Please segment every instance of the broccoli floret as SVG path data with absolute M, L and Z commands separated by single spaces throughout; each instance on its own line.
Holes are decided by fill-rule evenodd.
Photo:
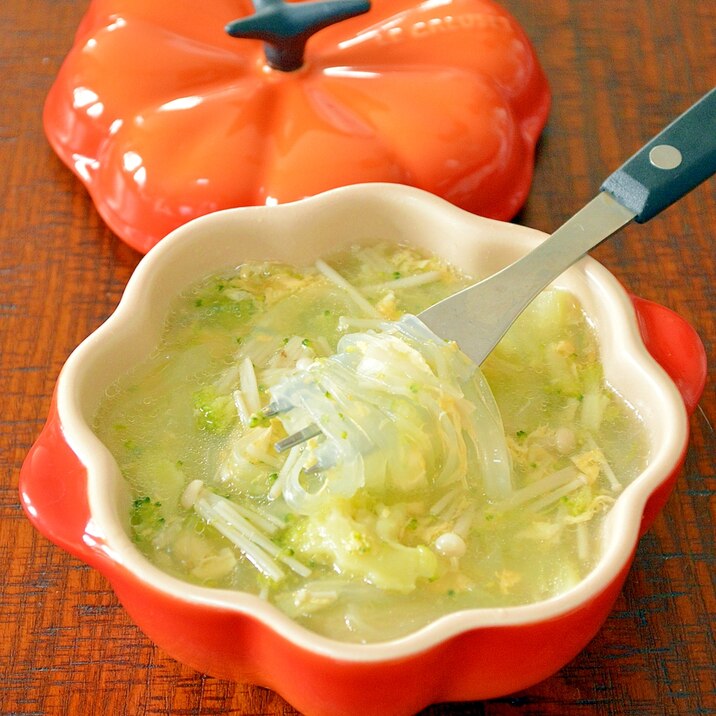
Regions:
M 564 505 L 571 516 L 576 516 L 581 514 L 587 510 L 591 504 L 593 497 L 591 488 L 587 485 L 574 491 L 568 495 L 563 496 L 560 501 Z
M 249 293 L 242 291 L 238 294 L 233 290 L 230 282 L 220 279 L 204 287 L 194 300 L 194 307 L 204 320 L 216 325 L 224 326 L 228 328 L 234 325 L 239 321 L 245 321 L 254 315 L 258 308 L 254 299 Z
M 134 536 L 134 541 L 138 543 L 151 541 L 155 534 L 163 527 L 165 520 L 161 510 L 162 506 L 161 502 L 153 500 L 148 496 L 144 496 L 134 500 L 132 506 L 130 513 L 130 521 Z
M 193 397 L 194 416 L 199 429 L 220 435 L 226 434 L 233 426 L 237 417 L 237 410 L 231 395 L 220 395 L 213 386 L 207 386 L 196 392 Z

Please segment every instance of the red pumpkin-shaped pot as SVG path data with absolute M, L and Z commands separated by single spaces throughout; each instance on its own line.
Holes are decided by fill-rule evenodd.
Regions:
M 217 209 L 288 202 L 340 185 L 387 180 L 424 188 L 471 212 L 498 219 L 512 218 L 526 198 L 532 174 L 534 145 L 548 115 L 549 91 L 531 45 L 517 22 L 493 0 L 449 0 L 439 3 L 410 0 L 375 0 L 369 10 L 366 0 L 328 0 L 325 5 L 338 7 L 338 19 L 355 12 L 363 13 L 311 34 L 298 23 L 299 60 L 282 65 L 273 55 L 287 40 L 257 26 L 267 13 L 269 29 L 275 24 L 272 17 L 316 3 L 256 0 L 257 13 L 249 0 L 210 0 L 200 5 L 184 0 L 167 3 L 143 0 L 93 0 L 46 102 L 44 118 L 47 136 L 60 157 L 86 185 L 99 211 L 114 233 L 143 253 L 179 224 Z

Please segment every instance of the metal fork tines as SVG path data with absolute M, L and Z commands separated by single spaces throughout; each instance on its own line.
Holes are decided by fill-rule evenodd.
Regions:
M 278 441 L 274 444 L 274 448 L 277 453 L 282 453 L 298 445 L 322 434 L 321 428 L 316 423 L 311 423 L 302 429 L 297 431 Z M 291 405 L 285 405 L 276 401 L 272 401 L 260 410 L 260 415 L 264 418 L 269 418 L 274 417 L 291 409 Z
M 316 423 L 312 423 L 302 429 L 297 431 L 278 441 L 274 444 L 274 448 L 277 453 L 283 452 L 293 447 L 309 440 L 322 434 L 321 428 Z
M 265 418 L 274 417 L 287 410 L 292 406 L 282 404 L 276 401 L 272 401 L 259 411 L 260 415 Z

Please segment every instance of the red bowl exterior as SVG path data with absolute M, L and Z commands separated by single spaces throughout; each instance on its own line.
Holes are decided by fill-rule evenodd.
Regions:
M 87 495 L 87 471 L 66 442 L 54 398 L 48 421 L 24 463 L 20 478 L 21 501 L 32 524 L 52 541 L 103 573 L 133 620 L 157 645 L 181 662 L 216 677 L 261 685 L 275 690 L 302 712 L 314 715 L 362 714 L 410 714 L 434 702 L 493 698 L 527 688 L 556 672 L 583 649 L 607 618 L 633 560 L 633 554 L 605 588 L 572 611 L 532 623 L 480 627 L 455 635 L 421 652 L 395 660 L 338 660 L 302 648 L 247 613 L 216 606 L 197 604 L 157 589 L 113 560 L 103 541 L 101 526 L 93 525 Z M 694 410 L 705 385 L 706 363 L 704 347 L 692 327 L 668 309 L 637 297 L 632 300 L 647 348 L 677 384 L 689 414 Z M 642 518 L 641 533 L 647 529 L 670 495 L 685 458 L 685 445 L 678 462 L 647 501 Z
M 652 356 L 664 369 L 676 385 L 683 398 L 687 412 L 690 416 L 697 406 L 706 384 L 707 370 L 706 352 L 704 346 L 692 327 L 677 314 L 665 307 L 658 304 L 638 297 L 632 296 L 640 332 L 645 344 Z M 640 530 L 641 535 L 647 530 L 666 503 L 673 489 L 685 456 L 686 445 L 679 464 L 679 469 L 672 472 L 651 495 L 645 507 Z

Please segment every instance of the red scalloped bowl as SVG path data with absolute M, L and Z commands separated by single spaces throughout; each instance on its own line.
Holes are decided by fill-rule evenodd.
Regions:
M 529 687 L 559 670 L 587 644 L 607 618 L 631 564 L 638 540 L 667 500 L 683 462 L 688 439 L 688 416 L 699 400 L 706 378 L 705 353 L 698 336 L 679 316 L 656 304 L 630 296 L 607 270 L 591 258 L 583 258 L 555 282 L 576 294 L 597 330 L 607 379 L 638 411 L 650 436 L 648 466 L 619 496 L 607 517 L 602 556 L 592 573 L 559 597 L 517 607 L 466 610 L 450 614 L 400 639 L 367 645 L 342 643 L 310 632 L 255 595 L 187 584 L 158 570 L 136 549 L 125 529 L 128 489 L 112 456 L 91 430 L 90 422 L 106 387 L 131 366 L 142 360 L 156 343 L 171 297 L 197 278 L 250 259 L 276 259 L 302 264 L 343 245 L 378 239 L 408 242 L 436 252 L 474 276 L 484 276 L 511 262 L 545 238 L 539 231 L 473 216 L 429 194 L 403 186 L 372 184 L 339 189 L 291 204 L 233 209 L 199 218 L 173 232 L 141 261 L 114 315 L 74 351 L 59 376 L 49 420 L 23 465 L 20 482 L 21 500 L 33 525 L 52 541 L 102 572 L 137 625 L 168 654 L 196 669 L 215 676 L 270 687 L 306 714 L 410 714 L 434 702 L 493 698 Z

